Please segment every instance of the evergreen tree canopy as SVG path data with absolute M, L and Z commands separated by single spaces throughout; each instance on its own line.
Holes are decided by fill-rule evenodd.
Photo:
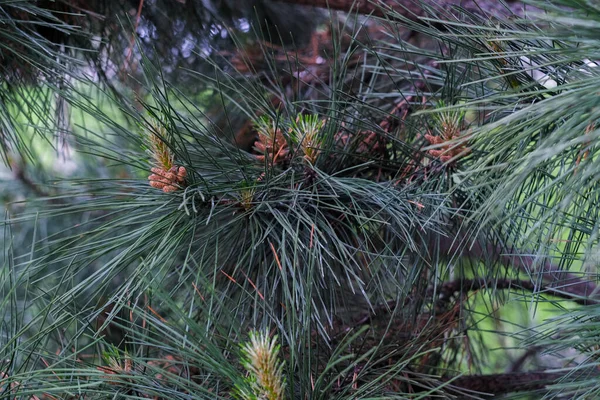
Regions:
M 575 0 L 512 2 L 291 0 L 273 1 L 190 0 L 40 1 L 0 0 L 0 146 L 2 151 L 3 249 L 0 267 L 0 399 L 373 399 L 600 398 L 598 347 L 600 309 L 598 232 L 600 81 L 600 4 Z

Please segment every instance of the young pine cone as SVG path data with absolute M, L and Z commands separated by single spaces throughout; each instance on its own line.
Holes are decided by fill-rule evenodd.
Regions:
M 148 178 L 152 187 L 159 189 L 166 193 L 170 193 L 179 189 L 184 183 L 187 173 L 185 167 L 181 166 L 182 167 L 173 166 L 167 172 L 165 169 L 158 167 L 151 168 L 152 173 Z
M 425 138 L 432 145 L 443 145 L 438 149 L 432 149 L 427 151 L 431 156 L 439 159 L 440 161 L 445 163 L 456 157 L 464 156 L 470 153 L 470 149 L 466 145 L 465 143 L 455 143 L 449 142 L 459 136 L 450 137 L 446 140 L 441 136 L 435 136 L 427 134 L 426 133 Z
M 259 137 L 254 145 L 254 149 L 260 154 L 256 156 L 258 160 L 264 162 L 265 157 L 275 163 L 285 158 L 289 153 L 287 141 L 279 128 L 274 133 L 271 131 L 266 134 L 259 131 Z

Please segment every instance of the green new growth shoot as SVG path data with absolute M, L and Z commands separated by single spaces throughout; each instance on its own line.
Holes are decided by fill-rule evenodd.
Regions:
M 282 375 L 284 363 L 278 360 L 280 347 L 277 343 L 277 336 L 270 338 L 268 332 L 250 332 L 250 341 L 242 344 L 242 364 L 248 373 L 244 387 L 236 386 L 236 393 L 241 399 L 248 400 L 284 400 L 285 381 Z

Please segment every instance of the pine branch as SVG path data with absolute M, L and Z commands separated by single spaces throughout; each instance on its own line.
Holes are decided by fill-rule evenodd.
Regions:
M 486 289 L 504 290 L 511 289 L 519 289 L 529 291 L 533 293 L 547 293 L 553 296 L 574 302 L 581 305 L 585 305 L 596 304 L 598 301 L 587 298 L 583 298 L 577 294 L 572 294 L 565 291 L 557 291 L 544 285 L 540 286 L 530 280 L 518 279 L 498 279 L 492 280 L 470 279 L 459 279 L 446 282 L 439 286 L 427 288 L 426 297 L 431 299 L 435 297 L 435 305 L 437 309 L 445 310 L 453 298 L 467 295 L 470 292 Z M 355 327 L 365 324 L 379 312 L 385 312 L 394 308 L 396 304 L 396 300 L 390 300 L 385 304 L 377 306 L 373 312 L 366 315 L 357 320 L 353 325 Z M 404 306 L 408 305 L 411 301 L 411 297 L 407 297 L 404 302 Z
M 533 371 L 531 372 L 526 372 L 483 375 L 468 375 L 459 377 L 451 380 L 451 385 L 456 388 L 453 392 L 459 388 L 462 394 L 464 391 L 475 392 L 497 395 L 518 392 L 532 391 L 542 389 L 547 385 L 549 385 L 564 377 L 564 373 L 551 373 L 540 371 Z
M 282 2 L 348 12 L 356 12 L 360 14 L 371 15 L 379 17 L 389 17 L 391 11 L 401 16 L 410 20 L 417 21 L 426 14 L 426 9 L 443 10 L 447 10 L 453 7 L 459 7 L 463 10 L 477 14 L 490 14 L 496 16 L 504 15 L 505 16 L 512 14 L 523 15 L 523 4 L 517 1 L 509 1 L 505 3 L 489 0 L 482 0 L 478 1 L 470 0 L 445 0 L 441 1 L 431 0 L 424 0 L 420 1 L 410 0 L 381 0 L 377 1 L 369 0 L 275 0 Z
M 446 282 L 437 289 L 429 288 L 428 293 L 429 296 L 436 294 L 438 304 L 449 302 L 456 293 L 465 294 L 472 291 L 476 291 L 491 288 L 499 290 L 510 289 L 520 289 L 530 291 L 534 293 L 546 292 L 556 297 L 576 302 L 577 304 L 586 305 L 590 304 L 593 300 L 568 293 L 564 291 L 557 291 L 545 286 L 540 286 L 530 280 L 514 279 L 499 279 L 484 281 L 477 279 L 463 279 Z
M 570 297 L 578 303 L 583 305 L 596 304 L 600 302 L 596 297 L 599 291 L 597 284 L 591 280 L 587 280 L 573 273 L 567 272 L 561 269 L 561 267 L 546 259 L 540 263 L 537 256 L 515 249 L 507 249 L 503 251 L 501 246 L 488 243 L 484 253 L 480 244 L 476 245 L 469 251 L 469 255 L 477 255 L 481 258 L 485 254 L 494 254 L 498 257 L 498 261 L 504 265 L 511 266 L 529 274 L 539 275 L 540 274 L 548 292 L 558 297 L 566 298 Z
M 538 285 L 538 291 L 542 288 L 550 294 L 562 298 L 567 298 L 583 305 L 600 304 L 598 296 L 600 290 L 594 281 L 580 277 L 576 274 L 562 270 L 560 266 L 548 260 L 540 261 L 539 257 L 519 249 L 506 248 L 500 244 L 495 244 L 488 241 L 484 244 L 477 240 L 471 247 L 464 249 L 460 247 L 465 244 L 455 238 L 441 237 L 439 244 L 441 254 L 458 254 L 482 261 L 487 261 L 491 259 L 503 265 L 512 267 L 535 277 L 540 276 L 542 281 Z M 536 290 L 533 286 L 531 290 Z
M 511 364 L 509 370 L 508 368 L 508 372 L 515 373 L 520 371 L 520 370 L 528 359 L 535 356 L 540 351 L 540 347 L 536 346 L 530 348 Z
M 13 174 L 16 180 L 20 182 L 32 192 L 35 196 L 40 197 L 49 197 L 52 195 L 46 192 L 26 174 L 24 168 L 20 165 L 13 163 L 12 167 L 13 169 Z

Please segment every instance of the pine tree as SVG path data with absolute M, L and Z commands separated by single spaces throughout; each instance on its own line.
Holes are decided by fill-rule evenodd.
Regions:
M 530 398 L 596 398 L 599 394 L 597 351 L 598 186 L 596 133 L 599 114 L 600 7 L 590 2 L 559 0 L 506 5 L 445 2 L 252 1 L 247 4 L 226 1 L 20 2 L 0 0 L 0 34 L 8 40 L 0 44 L 0 132 L 7 180 L 3 194 L 5 213 L 1 281 L 0 398 L 39 399 L 281 399 Z

